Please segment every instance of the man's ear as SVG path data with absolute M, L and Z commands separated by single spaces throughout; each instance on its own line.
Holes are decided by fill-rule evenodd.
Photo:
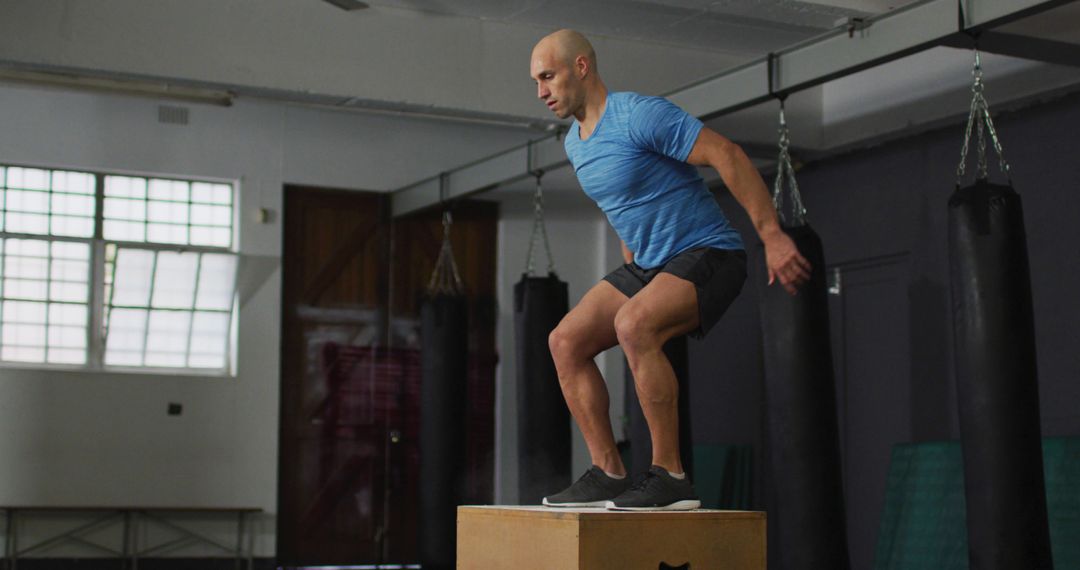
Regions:
M 584 55 L 580 55 L 575 58 L 575 70 L 578 74 L 580 79 L 584 79 L 591 71 L 588 59 Z

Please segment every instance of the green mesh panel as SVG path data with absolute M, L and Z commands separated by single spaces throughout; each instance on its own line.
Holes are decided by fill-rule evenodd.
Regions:
M 752 466 L 753 450 L 751 445 L 727 445 L 695 444 L 693 448 L 693 484 L 704 508 L 746 510 L 751 508 L 753 471 Z
M 896 445 L 893 450 L 875 560 L 875 570 L 909 570 L 932 568 L 940 570 L 968 569 L 966 524 L 961 447 L 958 442 L 934 442 L 930 443 Z M 1080 568 L 1080 511 L 1080 438 L 1046 438 L 1043 445 L 1049 519 L 1055 568 Z

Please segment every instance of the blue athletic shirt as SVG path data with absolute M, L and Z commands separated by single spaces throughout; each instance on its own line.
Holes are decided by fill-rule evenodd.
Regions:
M 585 192 L 604 212 L 615 231 L 633 253 L 635 263 L 646 269 L 662 266 L 681 252 L 700 247 L 743 249 L 741 237 L 729 223 L 695 167 L 685 162 L 703 126 L 701 122 L 664 98 L 643 96 L 632 92 L 608 93 L 605 109 L 591 136 L 582 141 L 579 134 L 579 124 L 575 119 L 566 136 L 564 144 L 567 155 Z

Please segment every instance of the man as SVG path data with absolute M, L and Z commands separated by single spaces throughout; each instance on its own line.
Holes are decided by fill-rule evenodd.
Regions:
M 706 164 L 717 169 L 729 190 L 748 213 L 764 245 L 770 286 L 776 279 L 791 295 L 809 277 L 810 265 L 781 230 L 766 185 L 741 149 L 665 99 L 629 93 L 609 93 L 598 73 L 595 52 L 585 37 L 571 30 L 560 30 L 542 39 L 532 51 L 531 72 L 540 98 L 557 117 L 575 119 L 565 138 L 565 149 L 585 192 L 597 202 L 620 237 L 626 263 L 593 287 L 551 333 L 549 341 L 564 397 L 586 441 L 593 466 L 568 489 L 544 499 L 544 504 L 552 507 L 593 506 L 631 510 L 683 510 L 701 507 L 682 466 L 678 445 L 677 379 L 661 348 L 670 338 L 688 333 L 700 338 L 713 326 L 740 291 L 746 276 L 746 259 L 741 237 L 729 224 L 694 166 Z M 652 467 L 637 484 L 631 484 L 616 447 L 608 412 L 610 398 L 593 357 L 619 343 L 630 365 L 641 406 L 650 429 L 653 450 Z

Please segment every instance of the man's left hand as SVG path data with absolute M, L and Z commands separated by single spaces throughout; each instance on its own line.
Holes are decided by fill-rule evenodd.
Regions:
M 812 268 L 810 263 L 799 252 L 794 243 L 788 235 L 782 231 L 778 231 L 764 241 L 765 250 L 768 273 L 768 284 L 772 285 L 778 278 L 780 283 L 789 294 L 796 295 L 799 286 L 809 280 Z

